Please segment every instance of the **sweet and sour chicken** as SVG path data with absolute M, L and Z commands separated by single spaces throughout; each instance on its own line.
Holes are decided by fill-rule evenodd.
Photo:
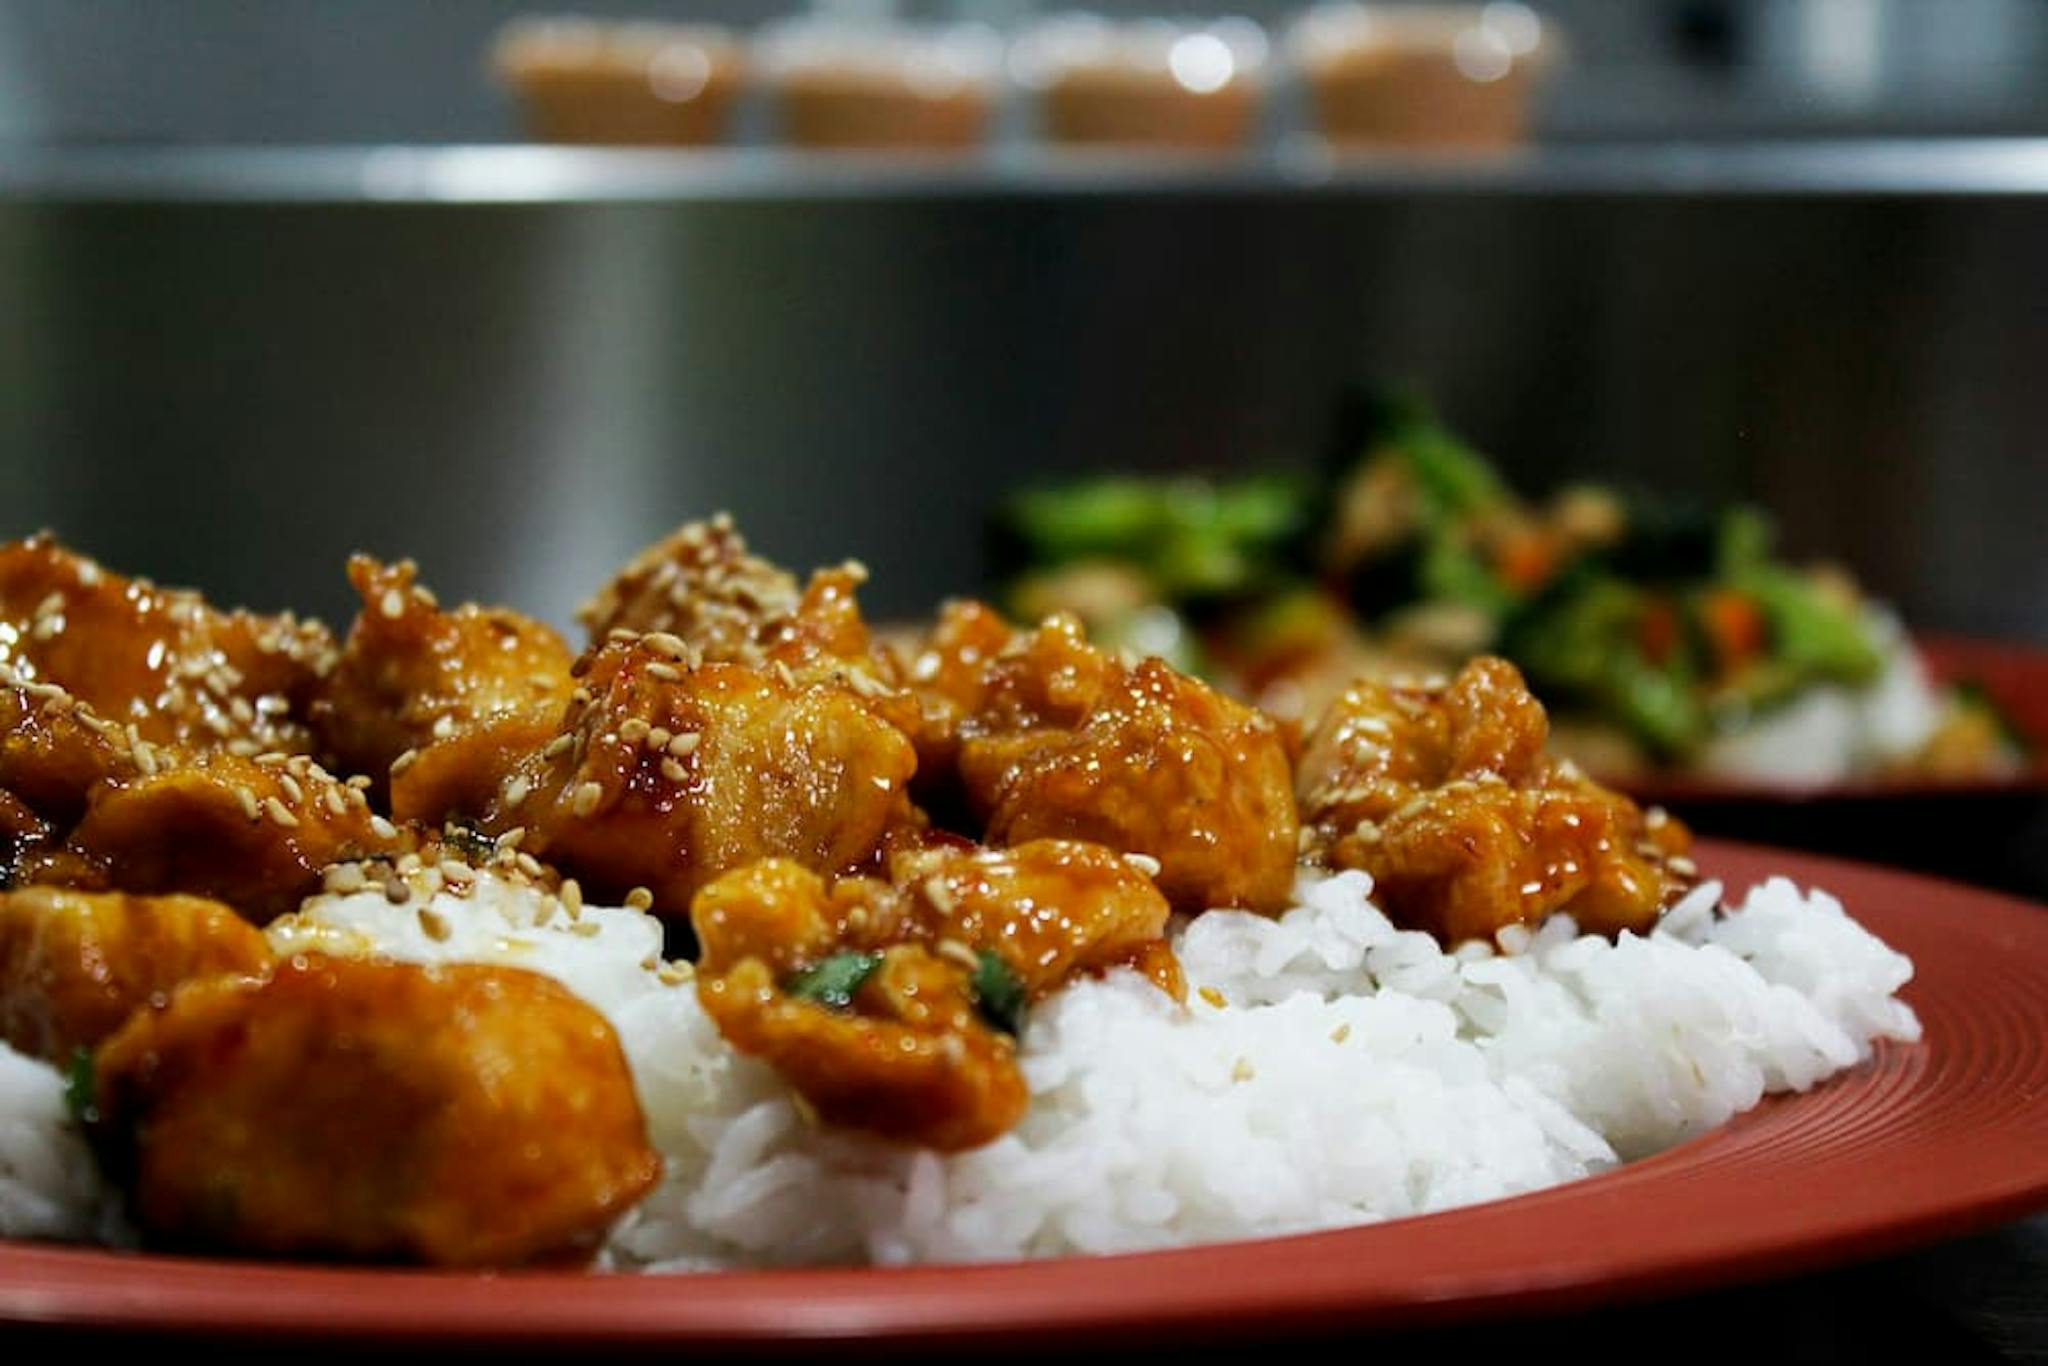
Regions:
M 585 1256 L 659 1175 L 624 1057 L 604 1018 L 550 979 L 508 968 L 400 966 L 338 946 L 276 957 L 259 928 L 319 889 L 379 888 L 401 906 L 420 877 L 473 881 L 481 864 L 514 869 L 574 915 L 583 897 L 620 899 L 669 922 L 671 951 L 694 944 L 696 999 L 732 1045 L 771 1064 L 816 1119 L 946 1151 L 977 1147 L 1019 1123 L 1031 1100 L 1018 1052 L 1028 1010 L 1078 978 L 1129 969 L 1180 1000 L 1173 915 L 1285 909 L 1301 862 L 1370 871 L 1388 915 L 1452 943 L 1565 912 L 1598 933 L 1645 929 L 1694 876 L 1684 831 L 1547 757 L 1545 715 L 1509 665 L 1482 659 L 1447 684 L 1357 682 L 1294 745 L 1276 722 L 1165 664 L 1102 650 L 1065 616 L 1020 628 L 979 602 L 949 602 L 928 630 L 875 637 L 858 606 L 865 570 L 852 562 L 799 579 L 754 555 L 727 518 L 685 526 L 639 555 L 583 609 L 584 650 L 508 608 L 441 607 L 410 563 L 349 562 L 362 609 L 340 645 L 317 623 L 217 611 L 194 595 L 122 578 L 38 536 L 0 551 L 0 1039 L 62 1065 L 91 1052 L 91 1133 L 148 1237 L 170 1246 L 462 1265 L 505 1265 Z

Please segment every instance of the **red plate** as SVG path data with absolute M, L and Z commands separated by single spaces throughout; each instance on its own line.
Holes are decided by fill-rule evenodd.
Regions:
M 1143 1255 L 973 1267 L 632 1277 L 566 1273 L 444 1274 L 260 1265 L 0 1244 L 0 1322 L 203 1334 L 265 1344 L 282 1339 L 588 1349 L 620 1345 L 788 1345 L 812 1340 L 1070 1342 L 1141 1336 L 1147 1344 L 1289 1328 L 1381 1327 L 1600 1305 L 1819 1268 L 1968 1232 L 2048 1205 L 2048 908 L 1921 878 L 1779 851 L 1708 843 L 1700 862 L 1739 887 L 1776 872 L 1835 891 L 1866 926 L 1915 959 L 1919 975 L 1905 992 L 1926 1025 L 1922 1043 L 1883 1047 L 1873 1062 L 1804 1096 L 1777 1098 L 1698 1140 L 1608 1174 L 1517 1199 L 1348 1231 Z

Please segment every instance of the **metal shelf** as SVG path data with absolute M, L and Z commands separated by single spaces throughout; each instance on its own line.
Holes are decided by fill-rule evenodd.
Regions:
M 1381 195 L 1404 194 L 1698 196 L 2037 196 L 2048 194 L 2048 138 L 1556 146 L 1507 154 L 1345 154 L 1304 147 L 1228 160 L 1184 160 L 1160 154 L 1081 154 L 999 149 L 973 160 L 806 154 L 759 148 L 704 150 L 595 149 L 521 145 L 338 147 L 0 148 L 0 197 L 55 201 L 535 204 L 603 202 L 741 202 L 892 198 Z

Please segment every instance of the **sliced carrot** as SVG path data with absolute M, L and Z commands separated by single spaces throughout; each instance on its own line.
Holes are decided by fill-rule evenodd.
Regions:
M 1701 622 L 1724 671 L 1734 671 L 1763 652 L 1766 642 L 1767 626 L 1765 617 L 1754 599 L 1738 590 L 1722 589 L 1710 593 L 1701 605 Z
M 1663 664 L 1678 646 L 1681 634 L 1679 617 L 1672 604 L 1664 598 L 1653 598 L 1646 605 L 1636 624 L 1636 641 L 1645 658 L 1654 664 Z

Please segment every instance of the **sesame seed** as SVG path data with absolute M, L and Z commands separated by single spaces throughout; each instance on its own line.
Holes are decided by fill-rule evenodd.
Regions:
M 957 900 L 952 890 L 939 875 L 933 875 L 925 880 L 922 887 L 929 901 L 943 914 L 951 915 L 957 908 Z
M 1198 996 L 1209 1005 L 1217 1009 L 1224 1009 L 1227 1004 L 1227 999 L 1221 991 L 1212 986 L 1203 986 L 1197 992 Z
M 1351 1036 L 1352 1030 L 1350 1023 L 1346 1022 L 1339 1025 L 1330 1035 L 1331 1041 L 1335 1043 L 1342 1044 Z
M 395 779 L 408 769 L 417 760 L 417 750 L 409 748 L 393 759 L 389 769 L 390 776 Z
M 556 736 L 542 751 L 543 757 L 549 759 L 557 758 L 563 753 L 573 747 L 575 742 L 573 736 L 566 734 Z
M 1122 857 L 1130 866 L 1146 876 L 1156 878 L 1162 870 L 1162 865 L 1157 858 L 1138 852 L 1125 852 Z
M 400 878 L 393 876 L 384 883 L 383 892 L 387 902 L 393 905 L 404 905 L 412 898 L 412 890 L 408 884 Z
M 500 834 L 494 842 L 494 849 L 499 850 L 512 849 L 517 851 L 526 834 L 526 826 L 516 826 Z
M 687 657 L 688 651 L 683 641 L 676 636 L 666 631 L 657 631 L 641 637 L 642 644 L 673 661 L 682 661 Z
M 630 744 L 640 744 L 651 732 L 651 726 L 646 721 L 633 716 L 620 724 L 617 731 L 618 737 Z
M 560 900 L 572 920 L 579 918 L 583 905 L 583 897 L 579 882 L 573 878 L 565 878 L 561 884 L 558 894 Z
M 789 666 L 785 661 L 777 660 L 773 664 L 773 670 L 785 688 L 795 690 L 797 683 Z
M 534 856 L 523 851 L 517 851 L 514 857 L 514 863 L 518 870 L 531 878 L 537 879 L 543 876 L 545 870 Z
M 506 782 L 504 790 L 504 804 L 507 809 L 515 809 L 524 802 L 530 790 L 529 780 L 522 775 L 515 775 Z
M 675 735 L 669 740 L 666 747 L 669 753 L 679 758 L 686 757 L 697 749 L 702 736 L 696 732 L 683 732 Z
M 657 970 L 657 977 L 664 985 L 677 986 L 686 984 L 694 978 L 694 967 L 686 962 L 664 962 Z
M 601 933 L 601 927 L 598 922 L 594 921 L 578 921 L 570 926 L 571 932 L 581 937 L 594 937 Z
M 934 944 L 934 952 L 939 958 L 949 961 L 973 971 L 979 968 L 981 962 L 974 950 L 960 940 L 949 938 L 941 938 Z
M 279 786 L 294 804 L 303 803 L 304 799 L 304 792 L 302 787 L 288 772 L 278 776 Z
M 395 619 L 402 617 L 405 610 L 405 597 L 397 588 L 387 589 L 380 600 L 380 610 L 385 617 Z
M 1697 864 L 1690 858 L 1682 856 L 1675 856 L 1667 860 L 1666 866 L 1673 873 L 1682 878 L 1690 878 L 1696 876 L 1699 871 Z
M 651 676 L 669 682 L 679 682 L 682 678 L 681 672 L 668 663 L 657 661 L 646 666 L 645 672 Z
M 627 893 L 623 903 L 627 908 L 644 912 L 651 910 L 654 904 L 653 892 L 645 886 L 636 886 Z
M 660 770 L 663 776 L 671 782 L 680 784 L 687 780 L 687 771 L 680 762 L 671 757 L 664 757 L 660 763 Z
M 322 884 L 324 889 L 333 893 L 345 895 L 361 891 L 365 884 L 360 866 L 351 862 L 331 866 L 322 873 Z
M 639 633 L 630 629 L 622 627 L 614 627 L 607 632 L 607 640 L 612 643 L 627 643 L 639 639 Z
M 1249 1060 L 1243 1057 L 1235 1059 L 1230 1075 L 1233 1083 L 1242 1083 L 1252 1080 L 1256 1075 L 1255 1070 Z
M 397 871 L 401 874 L 410 874 L 419 871 L 423 865 L 423 861 L 417 851 L 404 853 L 397 861 L 395 865 Z
M 321 799 L 324 807 L 335 817 L 344 817 L 347 812 L 347 803 L 341 794 L 346 790 L 330 785 L 322 789 Z
M 1653 805 L 1644 812 L 1644 825 L 1646 829 L 1655 830 L 1662 828 L 1669 822 L 1669 814 L 1663 806 Z
M 369 788 L 374 781 L 366 774 L 355 774 L 346 779 L 346 786 L 359 791 Z
M 572 797 L 571 805 L 574 815 L 580 818 L 589 816 L 594 813 L 603 797 L 603 789 L 597 782 L 587 781 L 577 786 Z
M 244 786 L 236 785 L 233 790 L 236 799 L 247 818 L 253 822 L 261 820 L 261 808 L 253 792 Z
M 370 829 L 379 837 L 386 840 L 396 839 L 398 833 L 397 827 L 387 819 L 380 815 L 373 814 L 369 820 Z
M 475 881 L 475 872 L 468 865 L 453 859 L 444 859 L 437 866 L 441 874 L 446 881 L 457 884 L 468 884 Z

